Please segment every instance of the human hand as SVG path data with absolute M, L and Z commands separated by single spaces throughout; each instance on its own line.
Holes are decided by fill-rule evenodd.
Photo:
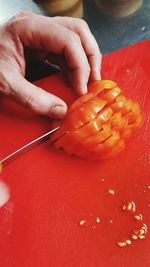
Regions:
M 26 11 L 22 11 L 3 24 L 0 25 L 0 92 L 8 96 L 13 98 L 17 101 L 28 107 L 32 110 L 39 113 L 50 117 L 62 119 L 65 115 L 67 110 L 67 107 L 63 100 L 55 96 L 32 84 L 24 78 L 26 65 L 25 49 L 32 49 L 37 57 L 45 58 L 52 63 L 55 63 L 62 67 L 66 74 L 69 78 L 73 87 L 79 95 L 86 93 L 88 80 L 95 80 L 100 79 L 100 73 L 101 55 L 98 46 L 85 21 L 78 19 L 63 17 L 57 17 L 49 18 Z

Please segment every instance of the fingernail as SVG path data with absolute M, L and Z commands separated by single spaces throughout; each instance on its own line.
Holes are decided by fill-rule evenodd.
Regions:
M 65 117 L 67 110 L 67 105 L 66 107 L 64 106 L 57 105 L 59 106 L 56 106 L 51 109 L 50 116 L 54 118 L 61 119 L 63 119 Z
M 99 67 L 97 70 L 96 68 L 93 72 L 94 75 L 93 76 L 95 80 L 100 80 L 101 78 L 100 71 Z
M 85 86 L 82 86 L 79 92 L 79 93 L 83 95 L 87 93 L 87 85 L 83 85 Z

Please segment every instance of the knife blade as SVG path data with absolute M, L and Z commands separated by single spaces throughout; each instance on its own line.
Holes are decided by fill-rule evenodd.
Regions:
M 35 139 L 18 149 L 1 160 L 0 161 L 0 165 L 2 165 L 4 167 L 28 151 L 39 144 L 40 144 L 48 140 L 51 134 L 53 133 L 61 127 L 62 126 L 59 126 L 57 127 Z

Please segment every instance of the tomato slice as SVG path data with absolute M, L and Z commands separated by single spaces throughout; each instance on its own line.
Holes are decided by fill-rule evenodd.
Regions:
M 88 89 L 89 93 L 85 95 L 82 96 L 75 101 L 69 108 L 69 112 L 72 112 L 80 108 L 83 104 L 84 103 L 95 98 L 97 94 L 98 94 L 105 89 L 109 89 L 115 87 L 116 87 L 116 83 L 108 80 L 105 80 L 101 81 L 97 81 L 93 83 L 89 84 Z
M 125 115 L 126 114 L 132 110 L 132 106 L 133 104 L 132 100 L 129 99 L 128 98 L 121 109 L 122 115 Z
M 138 114 L 140 115 L 136 118 L 136 120 L 133 124 L 129 125 L 130 128 L 134 130 L 135 129 L 139 128 L 143 125 L 144 121 L 144 118 L 142 114 Z
M 67 145 L 70 143 L 76 144 L 80 142 L 82 140 L 89 136 L 93 135 L 102 128 L 100 121 L 101 120 L 95 119 L 93 120 L 92 120 L 88 123 L 82 127 L 78 129 L 73 131 L 69 131 L 67 132 L 63 135 L 57 140 L 56 139 L 55 145 L 57 148 L 66 146 Z
M 92 109 L 95 114 L 99 112 L 106 106 L 107 102 L 107 101 L 104 100 L 100 98 L 101 99 L 96 98 L 94 99 L 90 101 L 89 101 L 83 105 L 83 109 L 85 110 L 85 108 L 87 112 L 87 110 L 91 110 Z
M 100 90 L 99 92 L 105 89 L 107 90 L 108 89 L 116 87 L 116 83 L 110 80 L 99 80 L 101 81 L 96 81 L 90 84 L 89 84 L 88 88 L 89 92 L 92 92 L 96 90 Z
M 124 96 L 120 95 L 116 97 L 115 102 L 111 104 L 111 107 L 114 112 L 116 112 L 120 111 L 120 110 L 124 105 L 126 101 L 126 98 Z
M 67 146 L 63 147 L 63 150 L 69 154 L 72 155 L 76 153 L 74 153 L 76 146 L 77 145 L 69 144 Z
M 113 127 L 118 128 L 118 125 L 121 123 L 122 119 L 121 112 L 116 112 L 118 113 L 114 113 L 109 120 L 112 126 Z
M 83 126 L 86 122 L 85 118 L 84 117 L 84 111 L 81 107 L 80 109 L 74 112 L 75 113 L 68 114 L 68 116 L 65 121 L 65 125 L 66 129 L 71 130 L 77 129 Z M 93 113 L 92 115 L 91 113 L 91 117 L 89 118 L 90 121 L 90 118 L 92 118 Z
M 114 157 L 122 151 L 125 147 L 125 143 L 123 139 L 119 140 L 115 147 L 110 151 L 106 153 L 108 154 L 103 155 L 101 158 L 103 159 L 110 158 Z
M 131 135 L 132 133 L 132 129 L 131 129 L 128 127 L 123 130 L 125 131 L 122 131 L 121 136 L 124 140 L 128 139 Z
M 90 149 L 95 145 L 97 145 L 103 142 L 108 138 L 110 137 L 112 133 L 111 132 L 111 128 L 109 124 L 107 125 L 103 125 L 102 127 L 103 129 L 95 134 L 84 139 L 81 143 L 86 149 Z
M 85 103 L 90 100 L 91 100 L 95 97 L 93 93 L 90 93 L 86 94 L 77 99 L 74 103 L 70 106 L 68 111 L 69 113 L 74 111 L 80 108 L 83 104 L 84 103 Z
M 106 91 L 102 91 L 98 96 L 102 97 L 102 98 L 108 102 L 112 102 L 121 92 L 121 89 L 118 87 L 114 87 L 116 88 L 110 89 L 109 90 L 105 92 Z
M 83 129 L 81 128 L 79 129 L 81 133 L 82 130 L 86 131 L 86 133 L 85 137 L 90 135 L 94 135 L 96 133 L 101 130 L 102 126 L 100 120 L 99 120 L 96 118 L 92 120 L 87 123 L 83 128 Z
M 50 140 L 52 142 L 53 142 L 60 138 L 66 133 L 66 128 L 64 123 L 60 128 L 51 135 Z
M 114 130 L 112 131 L 112 135 L 105 141 L 101 144 L 94 146 L 93 147 L 91 150 L 91 151 L 95 151 L 100 157 L 102 153 L 105 152 L 110 151 L 116 144 L 119 140 L 120 139 L 120 135 L 119 132 L 118 132 Z
M 102 123 L 105 122 L 107 122 L 111 117 L 113 113 L 112 109 L 109 107 L 107 108 L 103 111 L 103 112 L 98 114 L 97 117 Z

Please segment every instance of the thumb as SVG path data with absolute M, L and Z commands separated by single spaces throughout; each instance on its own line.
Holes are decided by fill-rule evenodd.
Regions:
M 23 104 L 23 105 L 40 114 L 47 115 L 52 118 L 61 119 L 65 117 L 67 110 L 67 106 L 64 101 L 59 98 L 56 96 L 36 86 L 29 82 L 21 76 L 20 77 L 16 76 L 18 77 L 13 82 L 12 91 L 13 97 Z

